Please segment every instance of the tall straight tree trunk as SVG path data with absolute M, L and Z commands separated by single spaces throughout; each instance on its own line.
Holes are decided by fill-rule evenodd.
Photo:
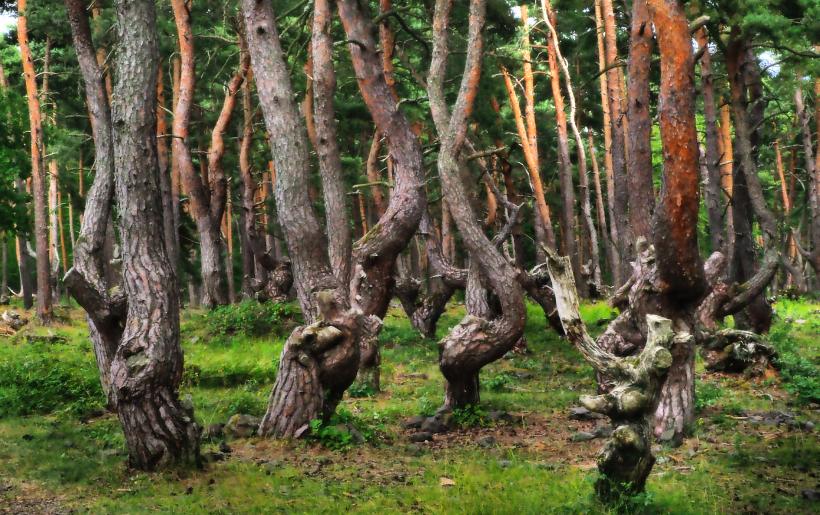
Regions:
M 611 155 L 614 192 L 614 214 L 613 223 L 618 229 L 618 239 L 616 243 L 620 260 L 619 267 L 619 276 L 623 280 L 630 275 L 629 262 L 634 253 L 631 247 L 632 237 L 629 225 L 628 209 L 629 191 L 629 182 L 626 170 L 625 114 L 622 107 L 621 75 L 619 74 L 616 23 L 612 0 L 601 0 L 602 15 L 605 29 L 604 37 L 607 91 L 609 106 L 611 133 L 611 145 L 608 150 Z
M 193 408 L 183 406 L 178 397 L 178 388 L 182 378 L 183 358 L 179 340 L 179 304 L 177 280 L 167 254 L 161 230 L 162 216 L 156 147 L 156 71 L 159 61 L 155 7 L 153 0 L 116 0 L 118 46 L 112 111 L 117 198 L 120 209 L 120 225 L 123 254 L 123 288 L 128 300 L 127 319 L 121 342 L 111 365 L 111 377 L 118 404 L 118 414 L 124 430 L 130 465 L 138 469 L 153 470 L 166 464 L 199 461 L 199 430 L 193 419 Z
M 157 146 L 163 214 L 163 235 L 170 262 L 176 271 L 179 265 L 179 246 L 177 229 L 174 223 L 174 198 L 172 189 L 171 172 L 169 168 L 168 149 L 168 141 L 167 122 L 164 91 L 164 76 L 162 66 L 159 66 L 157 76 Z
M 599 231 L 602 236 L 603 240 L 607 241 L 607 222 L 603 196 L 596 150 L 591 131 L 588 131 L 588 146 L 593 174 L 593 181 L 595 192 L 595 197 L 596 213 Z
M 545 23 L 548 27 L 551 35 L 548 45 L 550 52 L 550 69 L 556 68 L 554 73 L 558 73 L 558 64 L 563 74 L 570 103 L 570 112 L 569 121 L 575 140 L 578 163 L 578 169 L 582 194 L 582 213 L 584 224 L 589 240 L 591 258 L 589 275 L 592 288 L 596 293 L 601 291 L 602 280 L 601 276 L 597 232 L 593 220 L 587 171 L 587 161 L 582 137 L 576 121 L 577 106 L 567 63 L 561 52 L 557 32 L 555 26 L 555 15 L 548 0 L 542 0 L 542 12 Z M 560 95 L 560 85 L 554 85 L 553 90 L 557 108 Z M 562 109 L 559 113 L 563 113 L 563 101 L 560 101 Z M 559 120 L 559 138 L 561 137 L 560 122 Z M 586 287 L 580 291 L 587 291 Z M 570 177 L 569 186 L 572 186 Z M 563 132 L 566 133 L 566 125 Z M 580 273 L 577 277 L 581 277 Z
M 214 177 L 214 186 L 209 188 L 195 168 L 191 157 L 188 134 L 191 110 L 195 86 L 195 60 L 190 11 L 190 5 L 184 0 L 172 0 L 172 7 L 177 28 L 181 67 L 179 87 L 179 97 L 174 112 L 173 132 L 174 136 L 172 145 L 178 164 L 180 175 L 189 198 L 190 212 L 195 221 L 200 239 L 200 257 L 204 304 L 209 307 L 226 304 L 227 298 L 224 275 L 224 263 L 222 259 L 223 243 L 219 228 L 225 200 L 224 175 Z M 216 219 L 213 214 L 220 214 Z
M 809 203 L 810 207 L 812 243 L 811 264 L 816 274 L 820 274 L 820 172 L 817 168 L 817 161 L 813 151 L 811 137 L 812 133 L 809 123 L 809 117 L 804 106 L 802 88 L 798 85 L 794 97 L 797 117 L 800 123 L 801 135 L 801 142 L 803 147 L 805 162 L 805 168 L 808 176 L 809 188 Z
M 33 58 L 30 48 L 28 38 L 26 10 L 27 4 L 26 0 L 18 0 L 17 34 L 19 43 L 28 105 L 31 142 L 30 149 L 32 168 L 32 190 L 34 210 L 34 224 L 36 259 L 37 291 L 36 301 L 37 307 L 37 316 L 43 324 L 50 323 L 53 317 L 49 257 L 48 222 L 45 186 L 45 171 L 43 167 L 43 138 L 42 121 Z
M 709 219 L 710 236 L 712 251 L 718 251 L 724 249 L 724 222 L 721 187 L 720 153 L 719 146 L 720 136 L 718 132 L 717 119 L 718 115 L 715 100 L 713 78 L 711 64 L 711 53 L 708 47 L 708 36 L 705 28 L 701 27 L 697 32 L 696 36 L 699 48 L 702 53 L 700 60 L 703 102 L 704 106 L 704 119 L 706 127 L 705 144 L 705 161 L 707 174 L 704 178 L 706 185 L 705 191 L 707 211 Z
M 563 254 L 570 257 L 575 277 L 581 277 L 581 265 L 578 252 L 576 248 L 575 211 L 575 195 L 572 177 L 572 166 L 569 150 L 569 140 L 564 98 L 561 90 L 558 52 L 554 38 L 549 38 L 547 44 L 548 63 L 550 72 L 550 84 L 555 109 L 558 140 L 559 174 L 562 201 L 561 218 Z M 544 17 L 549 20 L 553 28 L 556 23 L 556 17 L 549 4 L 541 2 L 545 12 Z M 525 80 L 527 76 L 527 62 L 529 58 L 529 38 L 525 42 Z M 521 5 L 522 19 L 526 14 L 526 5 Z M 531 123 L 528 116 L 528 124 L 535 125 L 534 116 Z M 587 289 L 581 288 L 582 296 Z M 528 110 L 531 104 L 528 100 Z M 530 69 L 529 76 L 533 76 Z M 583 152 L 582 146 L 579 152 Z
M 50 278 L 53 298 L 59 301 L 60 293 L 58 277 L 60 273 L 61 264 L 59 242 L 59 170 L 57 162 L 50 158 L 46 164 L 48 172 L 48 191 L 47 195 L 48 205 L 48 233 L 49 259 L 51 270 Z M 49 85 L 52 39 L 47 35 L 46 37 L 43 62 L 42 85 L 40 89 L 41 104 L 46 108 L 46 120 L 51 127 L 56 126 L 54 103 L 49 103 Z M 48 155 L 45 143 L 41 149 L 43 160 Z
M 610 106 L 607 79 L 607 63 L 604 37 L 605 31 L 601 4 L 603 0 L 595 0 L 595 12 L 598 54 L 599 70 L 599 83 L 603 116 L 604 154 L 604 166 L 607 189 L 607 207 L 609 219 L 609 237 L 605 238 L 608 260 L 612 277 L 612 283 L 617 286 L 621 284 L 621 262 L 618 226 L 615 216 L 615 191 L 612 152 L 612 128 Z
M 706 286 L 701 259 L 698 248 L 697 228 L 699 201 L 699 154 L 696 129 L 692 47 L 688 21 L 677 0 L 649 0 L 648 5 L 656 31 L 661 58 L 660 123 L 664 161 L 663 186 L 654 219 L 654 243 L 656 254 L 658 275 L 665 288 L 661 295 L 673 306 L 681 306 L 682 311 L 692 311 Z M 678 342 L 671 349 L 672 361 L 667 378 L 661 389 L 656 415 L 655 432 L 657 436 L 671 428 L 679 436 L 694 420 L 694 338 Z M 679 325 L 682 317 L 679 313 L 673 320 Z
M 486 236 L 472 211 L 470 202 L 459 172 L 459 154 L 466 138 L 467 124 L 476 96 L 480 79 L 483 54 L 483 33 L 486 6 L 484 0 L 470 0 L 468 50 L 458 96 L 450 114 L 444 93 L 444 82 L 446 78 L 446 64 L 449 50 L 447 29 L 453 0 L 437 0 L 433 26 L 433 50 L 427 87 L 431 108 L 441 143 L 438 159 L 438 167 L 444 193 L 471 259 L 471 266 L 498 298 L 501 305 L 501 315 L 491 319 L 490 313 L 467 316 L 440 343 L 440 367 L 446 380 L 444 409 L 462 408 L 479 401 L 479 371 L 485 365 L 501 357 L 514 346 L 523 333 L 525 314 L 522 289 L 517 280 L 516 271 Z
M 719 141 L 721 146 L 720 159 L 720 184 L 725 202 L 725 252 L 731 263 L 735 245 L 735 234 L 733 208 L 733 196 L 734 184 L 733 177 L 734 159 L 733 144 L 731 132 L 731 106 L 727 103 L 723 103 L 720 109 Z
M 345 189 L 333 100 L 336 87 L 336 80 L 333 62 L 333 43 L 330 31 L 332 17 L 330 0 L 315 0 L 314 5 L 314 14 L 311 45 L 313 57 L 313 85 L 316 133 L 316 145 L 323 188 L 329 249 L 330 264 L 340 283 L 349 285 L 350 277 L 352 243 Z
M 651 149 L 651 136 L 652 122 L 650 112 L 650 78 L 653 37 L 648 8 L 646 0 L 633 0 L 632 7 L 629 58 L 628 63 L 628 118 L 629 126 L 628 151 L 626 171 L 628 177 L 629 205 L 629 223 L 633 238 L 643 237 L 647 239 L 651 239 L 651 220 L 655 202 L 653 186 L 653 173 Z

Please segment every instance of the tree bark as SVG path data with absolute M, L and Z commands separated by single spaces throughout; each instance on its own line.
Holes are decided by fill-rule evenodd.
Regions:
M 701 27 L 696 34 L 699 50 L 702 54 L 700 59 L 702 90 L 704 109 L 704 119 L 706 127 L 705 142 L 705 166 L 707 173 L 703 179 L 705 183 L 706 204 L 709 221 L 709 232 L 712 251 L 719 251 L 724 249 L 725 232 L 721 186 L 721 172 L 720 165 L 721 157 L 719 147 L 720 136 L 718 132 L 717 119 L 718 115 L 715 100 L 713 79 L 711 63 L 711 53 L 708 47 L 708 36 L 705 28 Z
M 599 83 L 603 116 L 604 154 L 604 166 L 607 189 L 607 207 L 609 219 L 609 237 L 605 239 L 612 281 L 616 287 L 622 284 L 620 247 L 618 229 L 615 216 L 615 189 L 613 171 L 612 150 L 612 127 L 607 80 L 607 63 L 604 36 L 605 31 L 604 26 L 601 0 L 595 0 L 595 12 L 598 54 L 599 70 Z
M 647 0 L 633 0 L 632 7 L 629 56 L 628 63 L 628 94 L 629 148 L 626 172 L 628 176 L 629 204 L 629 222 L 633 238 L 642 237 L 651 239 L 651 221 L 655 203 L 653 184 L 653 171 L 651 149 L 651 137 L 652 121 L 650 113 L 650 78 L 653 37 Z
M 183 361 L 179 338 L 179 303 L 176 277 L 167 256 L 161 232 L 153 229 L 161 226 L 161 202 L 158 181 L 158 166 L 156 150 L 156 71 L 159 59 L 154 2 L 149 0 L 116 0 L 118 48 L 112 110 L 116 181 L 123 251 L 123 288 L 128 300 L 127 317 L 122 339 L 111 365 L 112 385 L 117 398 L 118 414 L 124 430 L 130 465 L 136 468 L 150 470 L 172 463 L 199 461 L 199 430 L 193 419 L 193 407 L 183 407 L 178 398 L 178 389 L 182 376 Z
M 309 325 L 296 328 L 286 343 L 280 361 L 280 367 L 265 416 L 258 431 L 263 435 L 281 437 L 298 437 L 306 433 L 312 420 L 330 417 L 347 387 L 355 380 L 359 362 L 359 333 L 362 326 L 374 319 L 363 317 L 360 310 L 350 310 L 345 288 L 333 274 L 326 250 L 326 241 L 308 194 L 309 173 L 308 144 L 304 122 L 297 109 L 285 59 L 275 24 L 275 16 L 269 0 L 242 0 L 242 16 L 261 106 L 270 138 L 272 156 L 276 171 L 276 207 L 293 262 L 293 269 L 298 298 L 305 318 Z
M 550 84 L 555 109 L 558 140 L 559 175 L 562 203 L 561 215 L 562 243 L 562 251 L 563 255 L 569 256 L 573 265 L 573 270 L 577 277 L 581 277 L 581 264 L 578 252 L 576 248 L 575 205 L 575 195 L 572 177 L 572 166 L 569 150 L 569 140 L 564 98 L 561 90 L 559 66 L 560 51 L 557 47 L 557 38 L 549 37 L 547 43 L 548 62 L 550 73 Z M 556 16 L 548 2 L 542 1 L 542 8 L 544 12 L 544 19 L 549 21 L 553 29 L 556 25 Z M 532 72 L 527 70 L 529 58 L 529 37 L 525 41 L 525 85 L 528 74 L 532 82 Z M 531 101 L 529 97 L 532 92 L 527 88 L 527 109 L 535 111 L 530 107 Z M 533 131 L 536 121 L 528 116 L 528 127 L 532 124 Z M 526 5 L 521 5 L 522 18 L 526 18 Z M 582 294 L 587 289 L 582 287 Z M 579 152 L 583 152 L 582 146 Z
M 173 203 L 174 199 L 172 190 L 171 175 L 168 165 L 168 145 L 167 120 L 165 109 L 163 66 L 159 66 L 157 76 L 157 148 L 159 168 L 159 174 L 163 212 L 163 230 L 164 240 L 170 261 L 176 273 L 179 265 L 179 246 L 177 229 L 174 223 Z
M 106 272 L 109 267 L 104 251 L 107 228 L 114 200 L 114 155 L 111 111 L 105 86 L 104 72 L 97 61 L 84 0 L 65 0 L 73 40 L 83 79 L 95 150 L 95 178 L 86 197 L 85 212 L 74 252 L 74 263 L 63 279 L 68 291 L 87 312 L 90 336 L 93 344 L 101 381 L 110 408 L 116 408 L 116 397 L 111 388 L 110 367 L 124 329 L 126 314 L 126 299 L 122 292 L 119 281 L 112 284 Z
M 634 253 L 631 247 L 633 241 L 629 226 L 628 206 L 629 198 L 629 182 L 626 169 L 626 147 L 624 123 L 627 117 L 622 108 L 621 78 L 619 73 L 616 23 L 612 0 L 601 0 L 601 6 L 604 30 L 607 96 L 609 104 L 609 115 L 611 131 L 611 144 L 607 151 L 611 154 L 613 184 L 614 216 L 612 225 L 618 227 L 618 237 L 616 241 L 619 257 L 619 275 L 622 281 L 629 276 L 629 262 Z
M 227 298 L 224 277 L 224 264 L 222 258 L 223 243 L 219 229 L 225 200 L 224 175 L 214 177 L 214 185 L 209 188 L 195 169 L 190 153 L 188 132 L 195 85 L 195 72 L 193 34 L 191 25 L 190 6 L 185 0 L 172 0 L 172 7 L 177 28 L 181 67 L 178 101 L 175 106 L 173 128 L 174 137 L 172 145 L 182 181 L 189 198 L 190 212 L 195 221 L 200 239 L 200 257 L 203 292 L 203 303 L 210 308 L 227 303 Z M 229 96 L 234 97 L 236 89 Z
M 805 162 L 805 168 L 808 176 L 809 188 L 809 199 L 811 224 L 812 244 L 811 264 L 816 274 L 820 274 L 820 172 L 817 167 L 817 161 L 812 148 L 811 131 L 809 124 L 809 117 L 804 106 L 802 88 L 798 85 L 794 97 L 797 117 L 800 123 L 801 135 L 801 142 L 803 147 Z M 817 155 L 820 156 L 820 148 Z
M 400 111 L 387 83 L 377 44 L 373 37 L 373 27 L 362 7 L 354 0 L 339 0 L 337 3 L 340 17 L 349 41 L 349 48 L 360 91 L 379 132 L 386 137 L 395 183 L 387 209 L 365 237 L 356 242 L 353 248 L 353 268 L 351 276 L 350 297 L 353 304 L 369 315 L 382 318 L 386 312 L 395 282 L 393 273 L 397 257 L 413 238 L 426 205 L 421 150 L 419 143 L 406 118 Z M 377 366 L 378 360 L 378 347 L 375 334 L 363 334 L 362 364 L 366 370 L 369 365 Z M 371 384 L 377 390 L 378 384 Z
M 34 213 L 34 224 L 36 259 L 36 275 L 37 293 L 36 298 L 37 316 L 44 325 L 50 323 L 53 317 L 51 284 L 49 264 L 49 253 L 47 211 L 45 192 L 45 172 L 43 168 L 43 140 L 42 119 L 37 89 L 35 68 L 28 38 L 26 9 L 27 0 L 18 0 L 17 36 L 20 49 L 28 106 L 31 141 L 30 149 L 32 168 L 31 172 Z
M 552 11 L 548 0 L 542 0 L 543 17 L 549 29 L 551 36 L 551 44 L 547 47 L 552 49 L 552 55 L 550 68 L 553 68 L 552 62 L 560 63 L 560 68 L 563 74 L 570 102 L 570 111 L 569 122 L 574 135 L 578 160 L 578 170 L 582 195 L 582 213 L 585 227 L 589 240 L 591 258 L 589 268 L 589 272 L 585 274 L 589 278 L 590 288 L 583 288 L 583 291 L 594 291 L 597 295 L 601 290 L 602 280 L 601 276 L 597 232 L 593 221 L 590 197 L 589 182 L 587 173 L 586 156 L 582 137 L 577 125 L 576 119 L 577 107 L 568 66 L 561 52 L 557 32 L 555 28 L 555 15 Z M 554 95 L 560 96 L 560 87 L 553 87 Z
M 314 15 L 311 45 L 313 57 L 313 70 L 314 116 L 316 127 L 316 144 L 325 203 L 326 221 L 329 244 L 330 264 L 340 283 L 349 285 L 350 277 L 352 244 L 343 174 L 333 100 L 336 87 L 336 79 L 332 57 L 333 43 L 330 31 L 332 16 L 330 0 L 317 0 L 314 4 Z
M 444 193 L 471 259 L 481 277 L 498 298 L 501 305 L 501 315 L 492 319 L 468 314 L 440 343 L 440 367 L 446 381 L 444 409 L 460 408 L 478 401 L 478 373 L 483 366 L 503 356 L 522 337 L 525 320 L 523 291 L 517 280 L 516 271 L 488 239 L 474 216 L 465 188 L 459 174 L 459 154 L 466 137 L 467 124 L 478 88 L 483 50 L 482 33 L 485 21 L 485 4 L 483 0 L 470 1 L 468 52 L 458 96 L 451 114 L 447 106 L 443 87 L 449 50 L 447 29 L 453 0 L 437 0 L 433 25 L 434 41 L 427 90 L 441 144 L 438 160 L 438 167 Z

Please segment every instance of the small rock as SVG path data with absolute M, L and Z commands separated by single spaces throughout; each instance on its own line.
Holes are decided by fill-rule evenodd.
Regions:
M 572 434 L 569 441 L 576 442 L 580 442 L 592 440 L 597 437 L 595 434 L 581 431 L 582 432 L 577 432 Z
M 659 456 L 658 458 L 657 456 L 656 463 L 659 464 L 663 464 L 668 462 L 669 460 L 669 458 L 665 456 Z
M 433 434 L 429 432 L 425 431 L 422 431 L 411 434 L 409 437 L 410 442 L 419 443 L 433 440 Z
M 425 421 L 426 417 L 419 415 L 405 419 L 402 423 L 402 427 L 405 429 L 416 429 L 420 428 L 423 422 Z
M 490 448 L 496 445 L 496 441 L 495 437 L 491 435 L 487 435 L 478 439 L 476 443 L 480 446 L 486 448 Z
M 349 432 L 351 436 L 352 440 L 354 444 L 359 445 L 365 443 L 365 438 L 359 430 L 352 426 L 348 426 Z
M 205 439 L 210 440 L 216 440 L 224 436 L 224 429 L 225 425 L 220 423 L 211 424 L 206 427 L 204 434 Z
M 243 414 L 234 414 L 228 421 L 223 430 L 225 435 L 232 438 L 246 438 L 255 435 L 261 421 L 259 417 Z
M 806 500 L 812 501 L 816 501 L 820 500 L 820 491 L 813 489 L 805 489 L 801 491 L 801 497 Z
M 420 427 L 422 432 L 428 432 L 433 434 L 446 432 L 452 428 L 454 422 L 452 412 L 443 412 L 427 418 L 423 421 Z
M 504 468 L 509 468 L 512 464 L 513 463 L 509 460 L 499 460 L 497 463 L 499 467 Z
M 612 435 L 613 431 L 612 427 L 608 425 L 601 425 L 596 428 L 594 432 L 595 437 L 600 438 L 608 438 Z
M 813 431 L 815 427 L 814 423 L 810 421 L 807 421 L 802 424 L 802 428 L 804 431 L 811 432 Z
M 223 453 L 228 454 L 232 453 L 232 450 L 230 446 L 224 441 L 222 441 L 219 446 L 219 451 Z
M 596 413 L 592 412 L 586 408 L 581 406 L 577 406 L 575 407 L 571 407 L 569 417 L 572 420 L 592 420 L 604 418 L 603 415 Z
M 530 372 L 524 371 L 518 371 L 513 374 L 516 378 L 517 378 L 521 380 L 526 380 L 530 379 L 535 376 Z
M 455 481 L 449 478 L 445 477 L 441 477 L 440 480 L 440 486 L 445 487 L 449 487 L 454 486 L 456 485 Z

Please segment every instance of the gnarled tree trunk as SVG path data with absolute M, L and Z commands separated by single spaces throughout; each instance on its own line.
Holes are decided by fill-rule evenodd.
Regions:
M 131 466 L 149 470 L 171 463 L 199 461 L 199 430 L 193 419 L 192 407 L 184 407 L 178 398 L 178 387 L 182 377 L 183 360 L 179 339 L 179 303 L 176 277 L 167 255 L 160 228 L 162 216 L 156 148 L 156 70 L 159 63 L 154 1 L 149 0 L 117 0 L 118 49 L 112 109 L 114 154 L 123 256 L 123 289 L 128 300 L 127 317 L 121 342 L 111 363 L 112 387 L 116 395 L 118 414 L 123 427 Z

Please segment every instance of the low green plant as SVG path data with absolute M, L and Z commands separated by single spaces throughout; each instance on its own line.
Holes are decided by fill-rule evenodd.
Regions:
M 712 383 L 704 381 L 696 382 L 695 403 L 696 411 L 701 411 L 704 409 L 715 405 L 719 399 L 723 396 L 723 392 L 720 387 Z
M 0 354 L 0 417 L 20 416 L 61 412 L 79 416 L 104 407 L 105 401 L 93 357 L 89 350 L 78 351 L 78 343 L 55 344 L 35 343 L 4 348 Z
M 453 410 L 453 419 L 460 427 L 482 427 L 488 425 L 487 415 L 486 411 L 479 405 L 475 404 L 465 406 L 464 408 L 457 408 Z
M 233 335 L 260 336 L 273 333 L 281 336 L 285 334 L 301 321 L 301 315 L 297 306 L 291 303 L 284 303 L 260 302 L 253 300 L 247 300 L 236 304 L 221 306 L 204 314 L 203 319 L 206 330 L 210 335 L 227 336 Z
M 506 372 L 502 372 L 494 375 L 486 379 L 482 380 L 483 386 L 486 389 L 490 391 L 503 391 L 507 386 L 513 382 L 515 378 L 510 374 Z
M 371 442 L 375 441 L 385 428 L 385 422 L 378 413 L 372 413 L 369 418 L 356 417 L 348 410 L 342 407 L 326 422 L 315 418 L 310 423 L 310 437 L 328 449 L 338 451 L 344 451 L 348 450 L 358 443 Z

